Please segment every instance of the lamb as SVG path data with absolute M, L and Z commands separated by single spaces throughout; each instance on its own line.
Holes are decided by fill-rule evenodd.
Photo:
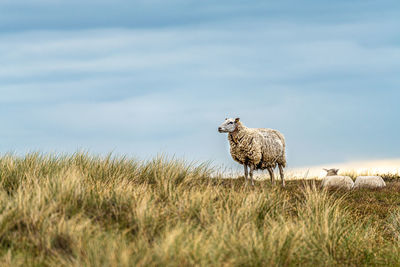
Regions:
M 386 184 L 381 176 L 360 176 L 358 178 L 357 176 L 354 186 L 354 188 L 381 188 L 386 186 Z
M 277 130 L 261 128 L 248 128 L 242 124 L 239 118 L 234 119 L 230 118 L 224 121 L 218 129 L 219 133 L 228 133 L 228 138 L 230 145 L 230 152 L 233 159 L 244 166 L 244 175 L 247 183 L 249 172 L 252 185 L 254 186 L 253 173 L 254 170 L 262 170 L 267 169 L 269 173 L 272 184 L 275 184 L 274 170 L 278 165 L 283 188 L 285 186 L 284 175 L 284 169 L 286 166 L 286 160 L 285 149 L 286 145 L 284 136 Z
M 337 176 L 339 169 L 325 169 L 323 170 L 327 171 L 327 175 L 322 181 L 322 187 L 327 188 L 343 188 L 349 190 L 353 188 L 354 187 L 354 183 L 352 179 L 348 176 Z

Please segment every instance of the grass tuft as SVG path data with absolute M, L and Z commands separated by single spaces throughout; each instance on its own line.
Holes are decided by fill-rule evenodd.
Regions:
M 320 189 L 319 183 L 314 181 L 288 181 L 286 188 L 274 187 L 267 181 L 257 182 L 255 187 L 246 186 L 243 179 L 225 179 L 213 178 L 214 170 L 207 164 L 191 164 L 183 161 L 160 156 L 146 162 L 110 156 L 100 157 L 82 153 L 58 156 L 33 153 L 25 156 L 5 155 L 0 158 L 0 262 L 5 266 L 184 266 L 188 265 L 241 266 L 335 266 L 398 265 L 400 229 L 400 183 L 393 177 L 387 180 L 388 187 L 377 190 L 364 189 L 350 192 L 337 190 L 328 191 Z

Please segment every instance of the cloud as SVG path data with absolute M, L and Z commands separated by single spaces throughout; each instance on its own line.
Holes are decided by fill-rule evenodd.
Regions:
M 339 174 L 354 173 L 356 176 L 361 175 L 393 174 L 397 176 L 400 172 L 400 159 L 396 158 L 390 158 L 392 159 L 387 159 L 359 161 L 354 161 L 338 163 L 330 163 L 327 167 L 327 164 L 318 166 L 310 166 L 299 168 L 289 169 L 289 177 L 293 177 L 302 179 L 307 178 L 313 178 L 317 177 L 321 178 L 326 177 L 326 171 L 322 170 L 325 168 L 339 168 L 340 171 Z
M 369 41 L 362 36 L 357 40 L 346 30 L 328 38 L 326 32 L 332 32 L 331 26 L 324 28 L 317 26 L 317 30 L 310 30 L 308 26 L 287 25 L 282 28 L 273 28 L 269 31 L 258 28 L 252 31 L 244 30 L 228 31 L 199 29 L 194 32 L 190 29 L 158 30 L 141 31 L 131 30 L 78 31 L 64 36 L 62 32 L 39 32 L 39 37 L 34 38 L 35 34 L 2 35 L 0 49 L 5 67 L 0 70 L 0 77 L 6 81 L 40 80 L 86 78 L 90 76 L 120 76 L 136 75 L 138 80 L 145 78 L 150 79 L 171 80 L 171 78 L 178 82 L 178 71 L 186 77 L 190 76 L 194 79 L 211 79 L 240 77 L 247 82 L 263 84 L 303 80 L 325 75 L 334 78 L 339 75 L 366 75 L 373 73 L 395 77 L 391 70 L 399 67 L 400 47 L 384 44 L 387 39 L 382 39 L 383 44 L 371 46 L 362 44 Z M 360 32 L 362 27 L 358 24 L 353 31 Z M 279 32 L 286 32 L 283 38 Z M 368 23 L 363 30 L 371 27 Z M 152 73 L 152 77 L 147 77 Z
M 20 23 L 21 28 L 29 31 L 3 32 L 0 36 L 0 86 L 3 128 L 0 143 L 4 151 L 16 149 L 22 151 L 33 149 L 71 151 L 77 148 L 88 148 L 96 152 L 106 153 L 111 150 L 146 157 L 161 152 L 186 156 L 191 159 L 213 159 L 217 162 L 231 164 L 226 138 L 214 130 L 225 116 L 240 116 L 249 127 L 268 127 L 280 129 L 287 136 L 290 162 L 292 166 L 345 160 L 396 156 L 398 126 L 393 123 L 399 110 L 396 102 L 399 96 L 400 48 L 395 38 L 399 24 L 389 16 L 384 19 L 375 17 L 350 21 L 316 23 L 316 15 L 310 20 L 305 19 L 306 13 L 297 14 L 293 19 L 282 17 L 248 16 L 256 8 L 279 9 L 287 6 L 258 4 L 239 12 L 243 5 L 236 1 L 232 7 L 225 8 L 223 4 L 206 4 L 194 13 L 202 22 L 195 25 L 187 22 L 191 20 L 176 18 L 174 26 L 142 27 L 116 27 L 124 24 L 111 22 L 103 29 L 101 23 L 91 29 L 85 29 L 87 25 L 65 29 L 54 17 L 45 17 L 43 21 L 53 21 L 57 30 L 36 25 L 36 31 Z M 186 5 L 178 13 L 197 4 L 177 1 L 173 4 Z M 99 16 L 107 3 L 101 2 L 94 12 Z M 157 22 L 161 25 L 167 20 L 174 21 L 170 10 L 169 18 L 163 17 Z M 336 7 L 340 10 L 352 7 L 342 2 Z M 60 8 L 65 4 L 55 3 L 48 8 Z M 154 11 L 149 4 L 142 2 L 138 4 Z M 43 1 L 33 3 L 43 7 L 48 5 Z M 36 15 L 30 10 L 30 19 Z M 364 11 L 371 10 L 363 5 Z M 297 18 L 299 23 L 292 22 Z
M 332 24 L 337 21 L 350 22 L 357 20 L 369 20 L 375 17 L 380 18 L 390 18 L 397 19 L 399 13 L 397 8 L 399 4 L 394 0 L 370 1 L 344 1 L 324 2 L 313 0 L 308 0 L 303 2 L 288 0 L 276 2 L 266 1 L 254 1 L 250 4 L 239 0 L 224 0 L 218 1 L 206 0 L 202 1 L 188 0 L 172 0 L 168 1 L 154 0 L 137 0 L 129 1 L 125 0 L 105 1 L 79 1 L 75 0 L 64 1 L 33 0 L 26 2 L 5 0 L 0 2 L 0 31 L 6 32 L 34 30 L 54 30 L 58 29 L 71 30 L 112 27 L 119 28 L 149 29 L 171 27 L 184 27 L 208 24 L 214 25 L 225 21 L 236 22 L 246 19 L 260 18 L 266 21 L 288 21 L 292 23 Z

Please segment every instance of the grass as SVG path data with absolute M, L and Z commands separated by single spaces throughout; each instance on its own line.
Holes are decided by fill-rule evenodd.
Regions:
M 362 190 L 349 192 L 321 190 L 317 181 L 289 181 L 286 188 L 272 187 L 268 181 L 257 182 L 255 187 L 245 186 L 243 179 L 225 179 L 211 178 L 214 170 L 205 164 L 189 164 L 182 161 L 160 157 L 144 162 L 126 158 L 98 157 L 78 153 L 70 156 L 31 154 L 21 157 L 7 155 L 0 157 L 0 261 L 3 266 L 197 266 L 338 266 L 400 266 L 400 184 L 395 177 L 389 177 L 388 188 L 376 190 Z

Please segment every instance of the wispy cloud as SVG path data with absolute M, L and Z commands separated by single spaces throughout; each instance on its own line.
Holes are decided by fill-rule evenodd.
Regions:
M 395 133 L 400 129 L 394 122 L 398 113 L 400 59 L 399 24 L 390 9 L 380 6 L 375 9 L 371 2 L 359 2 L 330 4 L 334 10 L 352 10 L 359 15 L 342 14 L 336 19 L 323 5 L 309 5 L 314 11 L 296 11 L 287 4 L 267 4 L 244 5 L 236 2 L 230 7 L 220 4 L 205 3 L 192 13 L 199 18 L 195 24 L 191 18 L 172 17 L 199 5 L 192 2 L 174 1 L 181 9 L 156 19 L 161 26 L 141 21 L 149 27 L 130 26 L 113 17 L 109 24 L 92 27 L 65 27 L 56 17 L 44 16 L 43 23 L 32 28 L 20 22 L 18 31 L 11 26 L 0 35 L 0 84 L 3 130 L 0 134 L 2 149 L 24 151 L 33 149 L 73 151 L 77 148 L 86 148 L 99 152 L 129 153 L 140 156 L 149 156 L 161 152 L 187 156 L 192 159 L 213 159 L 219 162 L 230 163 L 226 139 L 214 130 L 225 116 L 240 115 L 248 126 L 278 128 L 287 135 L 291 165 L 311 165 L 330 161 L 397 156 L 396 145 L 400 145 Z M 75 1 L 71 4 L 37 1 L 32 4 L 27 21 L 35 18 L 34 8 L 58 9 L 64 6 L 70 8 L 79 6 Z M 154 7 L 144 2 L 135 2 L 136 7 L 152 10 L 139 15 L 153 17 Z M 270 17 L 258 13 L 253 17 L 249 15 L 258 9 L 278 12 Z M 331 14 L 331 20 L 320 20 L 316 9 Z M 94 14 L 101 15 L 108 3 L 103 1 L 94 10 Z M 115 4 L 118 10 L 127 4 L 130 11 L 131 4 L 119 2 Z M 9 1 L 0 5 L 7 6 L 15 11 L 17 7 Z M 86 13 L 81 10 L 76 22 L 83 21 L 81 15 Z M 363 13 L 374 14 L 370 17 L 362 17 Z M 388 14 L 384 19 L 379 11 Z M 47 27 L 49 20 L 55 25 Z M 356 7 L 362 8 L 360 12 L 355 12 Z M 292 18 L 287 18 L 287 14 L 294 14 Z

